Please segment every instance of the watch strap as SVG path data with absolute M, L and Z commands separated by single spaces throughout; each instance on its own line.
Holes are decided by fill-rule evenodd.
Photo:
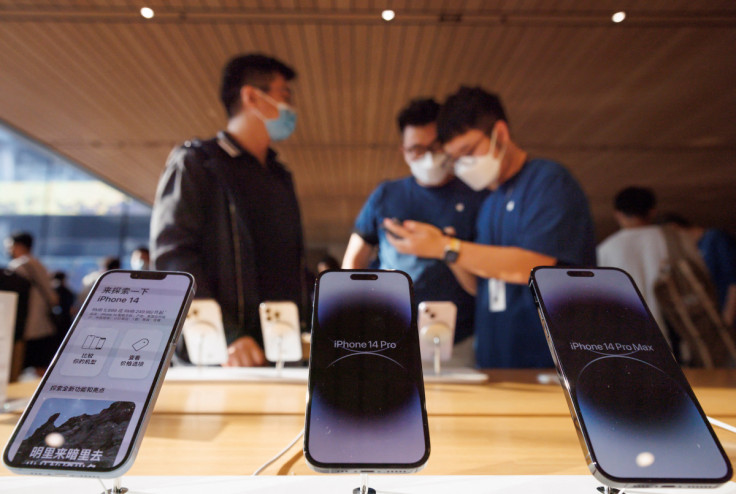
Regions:
M 450 237 L 450 239 L 444 250 L 444 255 L 443 260 L 447 263 L 452 263 L 456 262 L 459 256 L 460 251 L 461 241 L 455 237 Z

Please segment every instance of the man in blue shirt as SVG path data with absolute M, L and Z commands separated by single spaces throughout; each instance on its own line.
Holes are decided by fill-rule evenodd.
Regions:
M 406 221 L 401 225 L 385 219 L 384 225 L 393 235 L 388 240 L 398 251 L 432 259 L 442 259 L 454 265 L 454 270 L 467 288 L 477 287 L 475 328 L 477 364 L 482 368 L 549 367 L 553 365 L 530 292 L 526 285 L 531 269 L 538 265 L 595 265 L 595 242 L 593 225 L 587 200 L 580 186 L 564 167 L 552 161 L 530 158 L 511 138 L 506 114 L 498 97 L 479 88 L 461 87 L 459 91 L 449 97 L 438 117 L 438 137 L 446 152 L 454 161 L 455 175 L 475 190 L 492 190 L 482 206 L 477 221 L 475 242 L 461 241 L 448 236 L 433 226 L 414 221 Z
M 461 287 L 449 267 L 440 260 L 419 258 L 413 255 L 397 252 L 389 242 L 382 224 L 384 217 L 401 221 L 409 219 L 425 222 L 461 239 L 468 240 L 475 236 L 475 221 L 477 212 L 487 193 L 475 192 L 453 176 L 451 166 L 437 139 L 436 121 L 440 106 L 432 99 L 415 99 L 399 113 L 398 123 L 402 138 L 403 156 L 413 175 L 400 179 L 381 183 L 370 196 L 359 214 L 341 267 L 348 269 L 369 267 L 377 249 L 379 268 L 384 269 L 400 269 L 412 277 L 417 302 L 428 301 L 453 301 L 458 308 L 455 338 L 457 344 L 473 333 L 474 298 Z

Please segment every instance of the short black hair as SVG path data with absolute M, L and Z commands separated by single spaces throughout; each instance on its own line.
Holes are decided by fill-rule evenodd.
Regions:
M 614 197 L 614 206 L 615 210 L 620 212 L 627 216 L 642 218 L 646 218 L 656 205 L 656 198 L 654 193 L 651 189 L 643 187 L 631 186 L 623 189 Z
M 448 142 L 457 136 L 463 134 L 469 130 L 476 129 L 489 133 L 498 120 L 504 120 L 508 125 L 508 119 L 500 99 L 496 94 L 488 92 L 479 87 L 461 86 L 457 92 L 448 96 L 439 113 L 437 123 L 438 140 L 443 144 Z
M 408 105 L 401 110 L 397 117 L 397 122 L 401 134 L 407 126 L 423 126 L 437 121 L 438 115 L 440 111 L 440 106 L 438 102 L 431 98 L 417 98 L 411 100 Z
M 13 243 L 16 244 L 16 243 L 24 246 L 30 251 L 32 248 L 34 240 L 33 236 L 31 233 L 24 231 L 19 231 L 11 234 L 10 237 Z
M 119 258 L 115 257 L 105 257 L 102 264 L 104 270 L 107 271 L 121 268 L 121 263 Z
M 277 59 L 259 53 L 239 55 L 229 60 L 223 70 L 220 91 L 220 97 L 229 118 L 235 116 L 240 109 L 240 89 L 247 84 L 266 91 L 275 74 L 280 74 L 288 81 L 296 78 L 297 74 L 293 69 Z
M 135 248 L 133 252 L 138 251 L 142 253 L 149 254 L 150 254 L 150 251 L 148 247 L 143 245 L 139 245 L 139 246 Z

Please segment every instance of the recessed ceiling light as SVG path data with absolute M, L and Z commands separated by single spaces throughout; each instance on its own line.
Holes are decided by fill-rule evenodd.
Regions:
M 140 9 L 140 12 L 141 16 L 147 19 L 150 19 L 154 17 L 154 10 L 148 7 L 144 7 Z
M 395 17 L 395 13 L 393 10 L 387 9 L 383 11 L 382 11 L 381 15 L 382 19 L 388 22 L 389 21 L 393 20 Z
M 612 21 L 615 23 L 619 23 L 623 22 L 626 17 L 626 13 L 623 11 L 619 11 L 612 15 Z

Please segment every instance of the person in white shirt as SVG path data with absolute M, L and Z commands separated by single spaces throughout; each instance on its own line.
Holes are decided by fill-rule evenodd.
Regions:
M 621 190 L 614 198 L 614 217 L 621 229 L 605 239 L 597 248 L 597 262 L 600 267 L 616 267 L 624 270 L 631 275 L 660 327 L 667 337 L 666 326 L 654 293 L 654 285 L 662 263 L 668 256 L 667 248 L 664 235 L 660 226 L 652 225 L 656 202 L 655 196 L 651 189 L 631 186 Z

